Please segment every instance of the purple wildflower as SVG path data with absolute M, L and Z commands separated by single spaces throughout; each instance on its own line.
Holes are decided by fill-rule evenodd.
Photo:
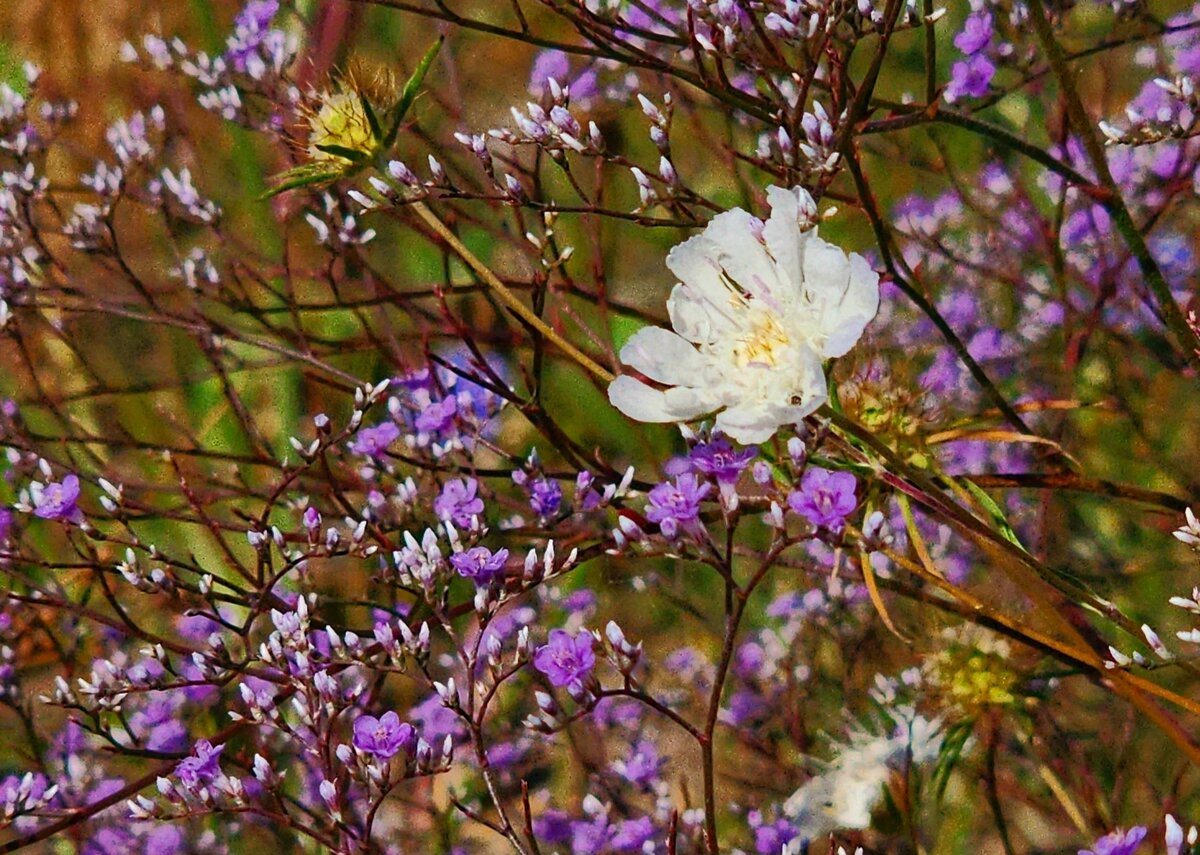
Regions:
M 141 735 L 145 747 L 151 750 L 177 752 L 185 750 L 188 744 L 187 733 L 183 724 L 176 716 L 179 705 L 166 698 L 150 700 L 144 708 L 131 716 L 130 725 L 133 730 Z
M 80 851 L 82 855 L 117 855 L 134 851 L 136 847 L 134 835 L 127 829 L 118 826 L 98 828 L 91 836 Z
M 535 59 L 531 72 L 528 86 L 530 94 L 540 95 L 548 81 L 552 78 L 561 83 L 566 81 L 570 73 L 570 63 L 569 58 L 565 52 L 555 49 L 548 49 L 539 53 Z
M 371 428 L 365 428 L 359 431 L 354 441 L 350 446 L 351 452 L 377 459 L 383 456 L 387 449 L 401 434 L 399 427 L 393 422 L 388 421 Z
M 145 855 L 173 855 L 186 850 L 183 834 L 179 827 L 172 825 L 161 825 L 153 828 L 146 834 L 144 848 Z
M 778 818 L 773 823 L 767 822 L 759 811 L 752 811 L 747 817 L 751 828 L 754 832 L 755 840 L 755 851 L 761 855 L 773 855 L 783 850 L 786 844 L 798 836 L 798 831 L 786 818 Z
M 641 29 L 663 32 L 665 26 L 667 32 L 671 32 L 680 26 L 681 12 L 665 0 L 645 0 L 637 4 L 630 3 L 622 11 L 625 20 L 632 26 Z
M 409 718 L 418 724 L 420 737 L 432 745 L 440 745 L 447 735 L 458 739 L 464 735 L 463 723 L 455 712 L 444 705 L 435 691 L 410 709 Z
M 417 738 L 415 729 L 410 724 L 401 722 L 396 712 L 390 711 L 378 718 L 368 715 L 361 715 L 355 721 L 353 727 L 353 745 L 360 750 L 381 760 L 388 760 L 401 751 L 410 752 L 415 746 Z
M 652 489 L 648 497 L 650 503 L 645 512 L 646 518 L 652 522 L 659 523 L 663 535 L 669 539 L 675 539 L 681 526 L 686 529 L 694 525 L 699 516 L 700 504 L 711 489 L 711 484 L 700 485 L 695 475 L 689 474 L 679 475 L 674 484 L 666 481 Z
M 195 743 L 193 756 L 184 759 L 176 767 L 176 774 L 181 782 L 190 789 L 195 789 L 212 781 L 220 771 L 219 757 L 224 749 L 224 745 L 214 747 L 208 740 L 202 739 Z
M 0 508 L 0 543 L 6 540 L 10 532 L 13 520 L 13 514 L 8 508 Z
M 617 852 L 626 853 L 641 853 L 646 851 L 645 846 L 653 840 L 657 832 L 649 817 L 642 817 L 637 819 L 627 820 L 620 823 L 612 837 L 609 845 Z
M 804 517 L 814 526 L 839 532 L 844 525 L 845 519 L 856 507 L 855 491 L 857 482 L 853 474 L 846 472 L 836 472 L 817 467 L 809 467 L 802 477 L 799 490 L 792 492 L 787 499 L 792 510 Z
M 515 742 L 501 742 L 490 745 L 487 749 L 486 754 L 489 766 L 498 769 L 511 769 L 525 759 L 529 751 L 529 745 Z
M 433 507 L 435 515 L 441 520 L 449 520 L 461 528 L 469 528 L 474 517 L 481 516 L 484 510 L 484 502 L 477 497 L 478 482 L 473 478 L 449 480 L 443 487 L 441 494 L 435 499 Z
M 691 460 L 696 469 L 714 478 L 719 484 L 731 484 L 736 482 L 741 473 L 757 455 L 757 448 L 751 447 L 736 451 L 723 436 L 715 436 L 711 441 L 697 445 L 690 453 Z
M 456 553 L 450 556 L 449 562 L 461 576 L 471 579 L 480 587 L 485 587 L 504 575 L 505 564 L 509 556 L 509 550 L 502 548 L 494 553 L 486 547 L 474 547 L 464 552 Z
M 564 611 L 574 614 L 593 614 L 597 607 L 597 597 L 594 591 L 586 588 L 582 588 L 568 594 L 559 604 Z
M 571 837 L 571 822 L 570 815 L 563 811 L 555 809 L 547 809 L 532 821 L 535 835 L 543 842 L 552 845 L 567 843 Z
M 963 30 L 954 38 L 954 44 L 962 53 L 969 56 L 980 53 L 986 49 L 990 43 L 992 36 L 992 17 L 990 13 L 973 13 L 966 19 Z
M 393 379 L 393 385 L 398 385 L 411 392 L 424 390 L 428 391 L 435 388 L 433 375 L 428 366 L 413 369 Z
M 572 855 L 598 855 L 607 849 L 611 841 L 614 829 L 609 825 L 607 816 L 602 814 L 590 820 L 577 820 L 572 823 Z
M 552 517 L 557 514 L 561 506 L 562 498 L 562 490 L 557 481 L 542 478 L 530 484 L 530 505 L 533 511 L 542 519 Z
M 730 695 L 728 708 L 722 711 L 722 719 L 735 726 L 744 726 L 763 720 L 770 712 L 767 702 L 759 695 L 749 690 L 740 690 Z
M 250 69 L 257 53 L 264 41 L 279 7 L 279 0 L 250 0 L 239 13 L 234 22 L 233 33 L 228 39 L 225 59 L 236 71 L 244 73 Z
M 1098 205 L 1091 205 L 1079 209 L 1071 213 L 1064 222 L 1061 233 L 1064 243 L 1070 247 L 1089 239 L 1103 239 L 1112 233 L 1112 221 L 1107 211 Z
M 762 646 L 755 641 L 747 641 L 739 646 L 735 653 L 733 665 L 735 672 L 744 679 L 752 679 L 761 673 L 767 662 L 767 655 Z
M 647 740 L 639 740 L 633 747 L 632 753 L 627 757 L 616 760 L 612 765 L 613 771 L 631 784 L 645 790 L 649 790 L 654 781 L 659 777 L 663 763 L 653 743 Z
M 530 94 L 540 96 L 546 88 L 549 80 L 553 79 L 563 87 L 569 87 L 572 101 L 577 105 L 583 106 L 599 92 L 598 78 L 594 69 L 588 68 L 573 77 L 567 54 L 560 50 L 548 49 L 538 54 L 532 67 L 528 86 Z
M 269 27 L 279 8 L 279 0 L 249 0 L 235 19 L 234 25 L 235 29 L 242 27 L 258 30 L 264 30 Z
M 38 518 L 77 522 L 83 518 L 77 506 L 80 490 L 78 476 L 69 473 L 60 483 L 54 482 L 48 483 L 34 499 L 34 513 Z
M 1191 10 L 1183 12 L 1169 19 L 1167 23 L 1169 31 L 1162 42 L 1168 49 L 1173 68 L 1179 73 L 1191 75 L 1200 74 L 1200 42 L 1197 38 L 1194 30 L 1190 25 L 1194 22 L 1197 11 L 1194 5 Z
M 1091 849 L 1079 850 L 1079 855 L 1131 855 L 1139 846 L 1146 835 L 1147 829 L 1141 826 L 1136 826 L 1126 831 L 1118 829 L 1100 838 L 1093 844 Z
M 16 803 L 18 794 L 22 787 L 22 776 L 10 775 L 0 781 L 0 802 Z M 37 773 L 30 778 L 28 786 L 28 798 L 33 801 L 40 801 L 50 786 L 49 780 L 43 774 Z
M 951 79 L 945 91 L 947 100 L 953 102 L 965 97 L 980 98 L 988 94 L 991 82 L 996 70 L 995 66 L 985 55 L 977 54 L 967 59 L 955 63 L 951 70 Z
M 590 633 L 582 631 L 574 637 L 565 630 L 557 629 L 550 632 L 547 644 L 538 648 L 533 659 L 534 667 L 546 676 L 554 687 L 561 687 L 576 684 L 581 685 L 590 674 L 595 663 L 595 656 L 592 650 L 594 639 Z
M 453 427 L 455 417 L 458 412 L 458 402 L 454 396 L 449 396 L 439 401 L 430 403 L 416 418 L 414 424 L 417 430 L 422 433 L 433 434 L 440 434 L 448 431 Z

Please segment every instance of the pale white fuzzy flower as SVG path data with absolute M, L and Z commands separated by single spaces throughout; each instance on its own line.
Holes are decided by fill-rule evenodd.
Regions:
M 896 727 L 890 735 L 875 735 L 861 729 L 852 730 L 846 743 L 839 747 L 833 759 L 822 772 L 805 782 L 783 805 L 783 810 L 799 832 L 787 852 L 798 852 L 805 841 L 817 840 L 837 830 L 869 828 L 871 821 L 871 814 L 880 801 L 892 770 L 906 762 L 925 764 L 936 758 L 942 745 L 941 722 L 918 715 L 909 706 L 899 709 Z
M 766 441 L 781 426 L 800 422 L 828 399 L 822 361 L 849 352 L 879 308 L 879 277 L 859 254 L 847 254 L 817 236 L 815 202 L 803 188 L 769 187 L 766 194 L 773 213 L 765 223 L 739 208 L 714 216 L 703 232 L 671 250 L 665 263 L 680 278 L 667 303 L 673 331 L 656 326 L 640 329 L 621 350 L 620 359 L 666 389 L 660 389 L 627 375 L 618 376 L 609 387 L 609 400 L 629 417 L 645 422 L 683 422 L 716 412 L 715 427 L 737 441 L 748 444 Z

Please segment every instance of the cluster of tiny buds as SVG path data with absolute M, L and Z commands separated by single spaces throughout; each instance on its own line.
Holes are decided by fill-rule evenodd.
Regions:
M 1194 847 L 1200 838 L 1200 830 L 1195 826 L 1190 826 L 1185 834 L 1182 826 L 1170 813 L 1164 817 L 1165 825 L 1164 841 L 1168 855 L 1180 855 L 1185 839 L 1189 849 Z
M 400 668 L 406 661 L 411 660 L 422 666 L 430 660 L 431 640 L 429 624 L 424 622 L 414 631 L 402 618 L 394 621 L 380 621 L 375 624 L 373 632 L 375 641 L 378 645 L 385 662 Z
M 1167 95 L 1169 101 L 1157 109 L 1153 115 L 1146 115 L 1134 105 L 1128 105 L 1125 110 L 1130 127 L 1121 129 L 1105 121 L 1099 122 L 1099 128 L 1104 135 L 1106 145 L 1146 145 L 1169 139 L 1184 139 L 1195 135 L 1197 122 L 1200 117 L 1200 104 L 1193 79 L 1186 75 L 1180 75 L 1172 79 L 1157 78 L 1152 82 Z
M 142 39 L 141 49 L 127 41 L 120 46 L 119 58 L 126 63 L 136 63 L 144 60 L 158 71 L 175 68 L 206 86 L 215 87 L 227 85 L 235 70 L 224 56 L 211 56 L 202 50 L 194 52 L 182 39 L 175 37 L 168 40 L 154 34 L 146 33 Z M 253 61 L 244 63 L 243 73 L 252 79 L 261 81 L 278 74 L 289 64 L 299 46 L 298 40 L 280 33 L 275 37 L 263 39 L 257 46 L 259 53 Z
M 780 127 L 772 133 L 766 133 L 759 137 L 757 156 L 762 161 L 776 160 L 789 165 L 794 163 L 798 154 L 803 158 L 803 172 L 808 175 L 831 174 L 836 171 L 841 156 L 837 149 L 837 127 L 847 118 L 844 111 L 836 120 L 832 119 L 822 104 L 814 100 L 811 112 L 804 112 L 800 122 L 800 129 L 804 135 L 803 141 L 795 141 L 787 127 Z M 812 219 L 816 219 L 814 210 Z
M 1174 537 L 1194 550 L 1200 551 L 1200 522 L 1190 507 L 1185 510 L 1185 524 L 1173 532 Z
M 1169 603 L 1188 612 L 1193 615 L 1200 615 L 1200 587 L 1194 587 L 1190 598 L 1179 596 L 1173 596 L 1169 598 Z M 1183 641 L 1194 644 L 1200 644 L 1200 629 L 1193 628 L 1188 630 L 1177 632 L 1177 637 Z M 1190 522 L 1194 524 L 1195 518 L 1190 516 Z M 1196 548 L 1196 544 L 1192 543 L 1193 548 Z M 1187 514 L 1191 515 L 1190 508 Z
M 864 549 L 869 552 L 879 551 L 891 546 L 894 541 L 894 537 L 883 513 L 879 511 L 873 511 L 863 522 L 861 542 Z
M 3 792 L 3 814 L 0 820 L 0 828 L 10 825 L 15 818 L 40 810 L 51 803 L 58 793 L 58 785 L 53 785 L 44 789 L 38 786 L 38 778 L 31 772 L 27 772 L 15 786 L 6 786 Z
M 388 205 L 397 205 L 402 199 L 415 200 L 428 196 L 428 188 L 414 172 L 403 161 L 393 160 L 386 165 L 387 179 L 377 174 L 370 174 L 366 180 L 376 195 L 375 199 L 358 189 L 348 189 L 347 196 L 358 204 L 364 212 L 375 210 Z M 430 182 L 428 187 L 438 186 L 441 182 Z M 431 157 L 431 164 L 435 162 Z M 441 175 L 444 180 L 444 171 Z
M 355 409 L 351 419 L 351 429 L 357 428 L 361 422 L 366 410 L 381 399 L 391 384 L 390 379 L 385 379 L 373 385 L 365 384 L 355 389 Z
M 551 78 L 546 85 L 550 101 L 549 106 L 527 101 L 524 113 L 515 107 L 509 108 L 516 128 L 497 128 L 489 130 L 487 136 L 510 145 L 535 144 L 547 151 L 552 157 L 561 158 L 569 151 L 593 155 L 603 154 L 605 147 L 604 139 L 597 124 L 589 121 L 586 129 L 571 112 L 569 105 L 569 87 L 563 87 Z M 472 150 L 487 172 L 495 178 L 491 157 L 487 150 L 485 137 L 456 134 L 456 139 Z
M 200 781 L 190 784 L 160 776 L 155 782 L 159 796 L 166 802 L 156 802 L 141 796 L 127 803 L 131 815 L 136 819 L 156 818 L 161 819 L 189 815 L 194 807 L 212 811 L 219 806 L 233 808 L 245 804 L 246 792 L 241 780 L 218 771 L 211 781 Z
M 1104 666 L 1109 669 L 1124 668 L 1134 664 L 1140 667 L 1147 667 L 1151 661 L 1137 650 L 1128 655 L 1111 645 L 1107 648 L 1111 659 L 1104 661 Z M 1166 647 L 1157 633 L 1148 624 L 1142 624 L 1141 630 L 1146 642 L 1158 658 L 1166 662 L 1173 662 L 1175 657 Z M 1190 640 L 1184 632 L 1178 635 L 1184 640 Z M 1196 638 L 1200 638 L 1199 632 Z
M 602 644 L 607 657 L 617 671 L 627 678 L 631 676 L 641 658 L 643 651 L 643 646 L 640 641 L 635 645 L 629 642 L 620 626 L 614 621 L 609 620 L 602 635 L 597 631 L 593 631 L 593 635 L 598 642 Z
M 536 690 L 534 696 L 537 712 L 526 717 L 523 721 L 523 726 L 527 729 L 546 734 L 554 733 L 562 727 L 562 719 L 563 711 L 551 694 L 541 690 Z
M 504 678 L 520 669 L 530 658 L 530 634 L 529 627 L 524 626 L 518 631 L 514 651 L 509 664 L 505 665 L 502 639 L 497 634 L 488 634 L 484 647 L 489 675 L 494 685 L 498 685 Z
M 650 138 L 660 154 L 657 172 L 651 175 L 639 167 L 631 167 L 630 171 L 637 185 L 640 199 L 638 212 L 652 206 L 664 198 L 655 186 L 655 181 L 672 191 L 680 186 L 680 179 L 670 157 L 669 131 L 673 106 L 673 101 L 670 93 L 664 93 L 662 110 L 644 95 L 639 93 L 637 97 L 643 113 L 650 121 Z
M 150 129 L 160 133 L 165 129 L 166 123 L 165 111 L 161 105 L 154 104 L 147 112 L 136 112 L 127 118 L 118 119 L 106 129 L 106 139 L 122 167 L 127 167 L 133 164 L 149 162 L 159 150 L 149 137 Z
M 0 646 L 0 702 L 11 704 L 19 701 L 21 696 L 18 681 L 18 672 L 16 668 L 16 658 L 14 649 L 6 643 Z
M 174 578 L 168 569 L 163 567 L 153 567 L 148 570 L 140 565 L 137 556 L 132 548 L 127 548 L 124 561 L 119 562 L 116 566 L 117 570 L 130 585 L 145 593 L 170 593 L 175 589 L 176 585 Z
M 305 211 L 304 219 L 313 230 L 319 244 L 329 246 L 335 249 L 347 247 L 364 245 L 374 239 L 377 233 L 373 228 L 361 229 L 356 215 L 344 212 L 331 194 L 326 193 L 322 195 L 322 207 L 320 211 Z M 354 200 L 362 205 L 358 191 L 352 191 Z M 372 204 L 369 199 L 365 199 L 368 204 Z
M 563 265 L 573 256 L 575 248 L 569 245 L 561 249 L 557 249 L 552 241 L 556 234 L 554 227 L 558 214 L 552 211 L 545 211 L 543 215 L 544 230 L 540 236 L 532 232 L 527 232 L 525 238 L 539 253 L 543 267 L 547 270 L 553 270 Z
M 166 678 L 171 672 L 169 659 L 160 644 L 143 651 L 145 658 L 129 666 L 107 659 L 99 659 L 94 662 L 89 676 L 76 678 L 76 687 L 72 687 L 64 676 L 55 676 L 53 695 L 41 694 L 38 699 L 43 703 L 77 709 L 90 714 L 106 711 L 120 710 L 130 691 L 150 689 L 164 685 Z
M 335 755 L 353 779 L 366 786 L 383 791 L 398 778 L 392 774 L 396 771 L 394 759 L 384 760 L 351 744 L 341 743 L 335 750 Z M 432 745 L 423 738 L 417 738 L 415 743 L 396 756 L 404 761 L 399 779 L 440 774 L 449 770 L 453 764 L 454 752 L 453 738 L 447 734 L 438 746 Z M 336 799 L 327 799 L 323 791 L 322 797 L 328 804 Z M 332 783 L 326 780 L 321 786 Z

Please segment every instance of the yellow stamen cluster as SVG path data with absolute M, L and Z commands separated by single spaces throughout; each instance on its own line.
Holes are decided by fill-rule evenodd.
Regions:
M 749 335 L 740 339 L 734 349 L 734 361 L 740 368 L 753 363 L 775 367 L 778 363 L 779 351 L 787 347 L 791 341 L 776 319 L 765 312 L 755 323 Z

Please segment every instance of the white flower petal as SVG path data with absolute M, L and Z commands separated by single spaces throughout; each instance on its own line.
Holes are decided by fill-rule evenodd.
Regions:
M 814 234 L 808 245 L 804 260 L 805 294 L 816 315 L 816 325 L 824 357 L 841 356 L 853 346 L 877 311 L 879 298 L 878 276 L 859 254 L 848 256 L 839 249 Z
M 675 422 L 676 417 L 668 409 L 664 392 L 654 389 L 643 382 L 627 375 L 622 375 L 615 378 L 608 388 L 608 396 L 611 403 L 620 411 L 634 420 L 655 423 Z
M 852 253 L 849 257 L 850 273 L 848 285 L 841 301 L 836 307 L 831 307 L 826 317 L 826 340 L 822 355 L 828 358 L 842 356 L 851 349 L 861 336 L 866 326 L 876 315 L 879 305 L 879 277 L 863 257 Z
M 800 187 L 789 190 L 775 186 L 767 187 L 767 198 L 772 210 L 763 230 L 764 238 L 779 270 L 779 279 L 794 292 L 792 296 L 797 297 L 802 293 L 804 248 L 809 236 L 814 233 L 810 227 L 802 230 L 801 225 L 807 223 L 806 209 L 815 209 L 815 204 L 807 191 Z
M 641 381 L 627 375 L 620 375 L 608 386 L 609 401 L 624 414 L 638 421 L 661 423 L 686 421 L 713 411 L 719 404 L 712 396 L 695 388 L 681 387 L 669 387 L 664 391 L 656 389 Z
M 729 311 L 729 296 L 727 290 L 724 295 L 725 304 L 719 312 L 710 299 L 704 296 L 702 292 L 683 284 L 679 284 L 672 291 L 667 303 L 668 312 L 672 325 L 678 334 L 690 342 L 701 345 L 712 344 L 726 331 L 735 328 L 733 324 L 725 313 Z
M 818 306 L 824 307 L 840 300 L 846 289 L 850 274 L 850 266 L 846 255 L 842 250 L 813 234 L 807 246 L 803 264 L 803 271 L 805 290 Z
M 739 208 L 718 215 L 710 221 L 703 234 L 707 241 L 717 250 L 720 263 L 727 276 L 742 289 L 776 310 L 781 310 L 782 306 L 778 304 L 779 280 L 777 268 L 766 247 L 755 233 L 756 221 L 750 214 Z
M 715 428 L 736 441 L 745 445 L 761 443 L 767 440 L 784 424 L 790 423 L 787 419 L 781 419 L 777 408 L 766 406 L 758 402 L 748 402 L 721 411 L 715 418 Z
M 675 421 L 684 421 L 699 417 L 715 410 L 721 405 L 721 401 L 714 395 L 710 383 L 704 388 L 677 386 L 667 389 L 665 393 L 668 410 L 675 414 Z M 702 382 L 707 378 L 700 378 Z
M 708 241 L 707 232 L 695 236 L 676 246 L 667 254 L 666 265 L 676 275 L 691 298 L 698 303 L 705 304 L 720 315 L 729 311 L 729 292 L 722 280 L 722 273 L 717 249 Z M 681 290 L 678 286 L 673 294 Z
M 638 330 L 621 349 L 620 358 L 622 362 L 636 369 L 651 379 L 669 385 L 685 385 L 695 381 L 703 370 L 704 360 L 694 346 L 675 333 L 659 327 L 650 326 Z

